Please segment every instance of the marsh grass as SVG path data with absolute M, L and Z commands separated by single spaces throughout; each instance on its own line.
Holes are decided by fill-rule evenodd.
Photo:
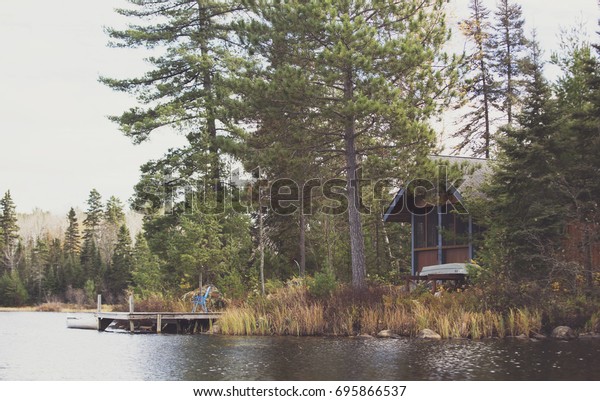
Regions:
M 430 293 L 414 297 L 395 287 L 379 287 L 369 288 L 357 294 L 349 288 L 341 288 L 326 297 L 314 297 L 302 286 L 281 288 L 266 297 L 252 300 L 237 306 L 230 306 L 220 319 L 219 325 L 224 334 L 243 335 L 292 335 L 296 336 L 319 335 L 351 336 L 359 334 L 375 334 L 384 329 L 389 329 L 402 336 L 413 336 L 423 329 L 428 328 L 437 332 L 444 338 L 466 338 L 477 339 L 521 334 L 530 335 L 541 329 L 541 313 L 536 310 L 522 309 L 511 309 L 505 315 L 497 311 L 475 309 L 476 301 L 468 299 L 464 294 L 445 294 L 441 297 L 433 297 Z
M 600 333 L 600 312 L 597 312 L 592 314 L 585 327 L 586 331 L 594 333 Z

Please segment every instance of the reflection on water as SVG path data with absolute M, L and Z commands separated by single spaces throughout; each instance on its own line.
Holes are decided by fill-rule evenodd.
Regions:
M 132 335 L 125 333 L 102 333 L 92 330 L 66 329 L 66 313 L 25 313 L 0 313 L 0 380 L 600 380 L 600 341 L 593 339 L 572 342 L 501 340 L 471 341 L 465 340 L 432 342 L 406 339 L 390 340 L 343 338 L 247 337 L 195 335 Z

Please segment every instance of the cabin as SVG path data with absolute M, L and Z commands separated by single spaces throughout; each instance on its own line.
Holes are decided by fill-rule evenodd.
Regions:
M 433 160 L 441 160 L 452 163 L 469 164 L 473 172 L 465 177 L 457 188 L 450 184 L 444 186 L 442 191 L 439 186 L 432 185 L 427 189 L 427 183 L 417 183 L 399 189 L 384 214 L 383 222 L 394 222 L 409 223 L 411 227 L 412 276 L 419 276 L 423 267 L 428 266 L 453 263 L 467 263 L 474 259 L 475 253 L 473 242 L 474 235 L 479 229 L 464 206 L 462 192 L 474 193 L 483 181 L 488 170 L 487 165 L 487 160 L 475 158 L 444 156 L 435 156 Z

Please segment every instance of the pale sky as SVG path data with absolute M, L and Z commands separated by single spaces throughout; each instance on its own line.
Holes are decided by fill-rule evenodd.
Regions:
M 114 92 L 97 82 L 99 75 L 124 78 L 138 75 L 145 70 L 142 51 L 108 48 L 103 26 L 122 27 L 125 20 L 114 12 L 113 8 L 126 6 L 125 0 L 0 0 L 0 195 L 10 188 L 18 212 L 29 212 L 36 207 L 59 214 L 65 214 L 71 206 L 83 208 L 90 189 L 95 188 L 106 198 L 114 194 L 126 202 L 139 176 L 139 166 L 148 160 L 160 157 L 169 147 L 178 147 L 185 142 L 182 136 L 167 132 L 155 135 L 149 143 L 135 146 L 105 116 L 117 114 L 134 105 L 134 99 L 125 94 Z M 582 19 L 594 40 L 600 14 L 597 0 L 521 0 L 528 32 L 534 26 L 547 56 L 556 46 L 556 35 L 560 27 L 567 27 Z M 458 16 L 466 15 L 468 0 L 452 0 L 451 7 Z M 496 1 L 488 0 L 486 4 L 493 8 Z

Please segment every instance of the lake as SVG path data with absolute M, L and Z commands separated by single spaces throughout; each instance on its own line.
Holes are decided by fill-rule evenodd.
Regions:
M 242 337 L 202 335 L 134 334 L 88 330 L 66 329 L 66 313 L 14 312 L 0 312 L 0 380 L 201 380 L 205 381 L 222 380 L 600 380 L 600 339 L 581 339 L 572 342 L 546 341 L 534 342 L 511 339 L 436 341 L 348 338 Z

